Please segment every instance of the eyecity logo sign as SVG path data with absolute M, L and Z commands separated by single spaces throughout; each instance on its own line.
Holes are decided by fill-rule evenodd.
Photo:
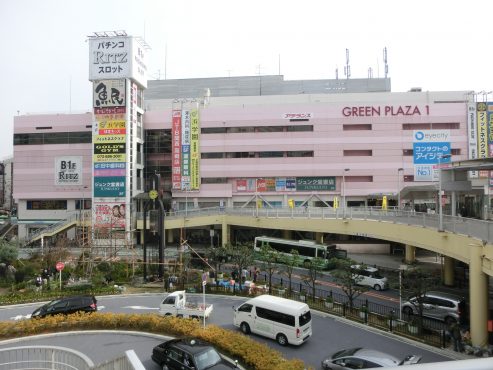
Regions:
M 450 141 L 450 131 L 448 130 L 428 130 L 426 131 L 414 131 L 414 142 L 446 142 Z

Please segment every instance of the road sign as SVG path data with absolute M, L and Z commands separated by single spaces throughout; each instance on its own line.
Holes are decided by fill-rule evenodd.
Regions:
M 205 287 L 207 283 L 208 282 L 204 280 L 203 282 L 202 280 L 202 285 Z
M 63 270 L 64 268 L 64 263 L 60 261 L 61 262 L 57 262 L 56 265 L 56 270 L 59 271 Z

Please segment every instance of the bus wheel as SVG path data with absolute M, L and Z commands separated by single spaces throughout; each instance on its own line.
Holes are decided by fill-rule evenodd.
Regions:
M 287 346 L 288 345 L 288 341 L 285 335 L 283 334 L 278 334 L 276 338 L 277 343 L 283 346 Z
M 240 330 L 246 335 L 250 334 L 250 328 L 248 324 L 244 322 L 242 322 L 240 326 Z

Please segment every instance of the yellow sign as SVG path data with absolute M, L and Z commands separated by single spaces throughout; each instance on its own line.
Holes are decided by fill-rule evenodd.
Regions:
M 126 127 L 126 121 L 124 120 L 108 120 L 106 121 L 99 121 L 98 124 L 99 125 L 99 129 L 125 129 Z
M 94 162 L 126 162 L 126 154 L 94 154 L 93 159 Z
M 199 113 L 198 109 L 192 109 L 190 113 L 190 165 L 191 169 L 190 173 L 191 179 L 191 190 L 199 190 L 200 186 L 200 165 L 199 138 L 200 134 L 199 117 Z
M 93 143 L 125 143 L 125 140 L 126 136 L 124 135 L 94 135 L 93 138 Z
M 382 208 L 383 210 L 387 210 L 387 196 L 383 196 L 382 201 Z
M 294 208 L 294 200 L 292 199 L 288 199 L 288 204 L 290 208 Z
M 338 197 L 334 197 L 333 202 L 333 208 L 335 209 L 339 208 L 339 202 Z

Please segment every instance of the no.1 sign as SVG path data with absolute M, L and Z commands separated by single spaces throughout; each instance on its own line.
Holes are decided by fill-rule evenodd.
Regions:
M 59 271 L 63 270 L 65 265 L 64 264 L 64 263 L 60 261 L 56 263 L 56 270 Z

